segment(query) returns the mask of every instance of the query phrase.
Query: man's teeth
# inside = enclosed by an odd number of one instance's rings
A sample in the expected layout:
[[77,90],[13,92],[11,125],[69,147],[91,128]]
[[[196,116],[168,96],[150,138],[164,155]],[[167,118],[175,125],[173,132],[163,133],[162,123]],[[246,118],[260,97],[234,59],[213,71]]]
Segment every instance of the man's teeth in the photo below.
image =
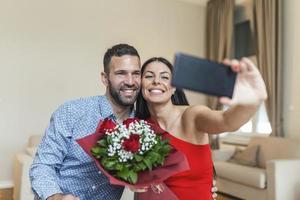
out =
[[134,90],[132,89],[123,89],[125,90],[121,90],[125,93],[130,94],[134,92]]

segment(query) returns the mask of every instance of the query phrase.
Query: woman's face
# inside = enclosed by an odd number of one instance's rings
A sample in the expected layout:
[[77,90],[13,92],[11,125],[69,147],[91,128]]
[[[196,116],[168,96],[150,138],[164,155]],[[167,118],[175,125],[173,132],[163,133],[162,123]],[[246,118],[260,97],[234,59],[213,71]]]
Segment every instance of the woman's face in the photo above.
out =
[[150,63],[146,66],[144,71],[142,75],[142,94],[147,103],[162,103],[170,101],[171,99],[172,94],[175,92],[175,88],[171,87],[171,79],[172,75],[171,71],[164,63],[157,61]]

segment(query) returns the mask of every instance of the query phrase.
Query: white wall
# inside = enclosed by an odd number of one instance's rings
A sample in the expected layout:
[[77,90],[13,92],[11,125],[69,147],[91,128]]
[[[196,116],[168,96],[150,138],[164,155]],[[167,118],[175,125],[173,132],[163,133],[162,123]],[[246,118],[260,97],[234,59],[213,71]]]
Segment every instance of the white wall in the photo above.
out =
[[284,90],[283,94],[285,99],[284,104],[284,127],[287,137],[294,138],[300,138],[300,124],[299,126],[300,118],[300,58],[299,54],[300,40],[300,23],[299,25],[300,14],[299,9],[300,5],[300,1],[296,0],[291,0],[287,1],[283,1],[284,5],[283,6],[283,32],[284,30],[283,38],[283,56],[284,78]]
[[[158,55],[172,59],[174,53],[178,50],[202,56],[204,55],[204,28],[205,8],[197,5],[170,0],[91,0],[87,1],[71,0],[29,0],[25,1],[17,0],[0,0],[0,149],[0,181],[11,180],[13,157],[16,152],[21,151],[25,148],[28,136],[32,134],[42,134],[48,123],[50,115],[57,106],[68,99],[86,96],[102,94],[104,89],[99,80],[99,73],[102,69],[102,57],[106,49],[116,43],[123,42],[133,44],[139,51],[143,61],[149,57]],[[192,103],[203,102],[203,96],[192,95]]]

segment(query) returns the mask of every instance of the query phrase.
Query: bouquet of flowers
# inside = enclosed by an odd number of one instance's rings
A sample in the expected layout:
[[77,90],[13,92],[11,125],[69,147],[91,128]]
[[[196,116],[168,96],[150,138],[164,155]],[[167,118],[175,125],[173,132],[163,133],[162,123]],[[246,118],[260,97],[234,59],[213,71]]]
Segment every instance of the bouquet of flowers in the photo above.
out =
[[[98,126],[95,133],[80,139],[77,142],[89,156],[93,158],[98,168],[108,177],[111,184],[126,186],[137,189],[147,187],[152,188],[146,192],[137,196],[139,200],[154,199],[172,199],[176,200],[177,198],[169,188],[165,187],[163,183],[167,178],[175,174],[190,169],[187,160],[183,153],[171,147],[164,131],[154,123],[150,121],[135,118],[126,120],[121,124],[115,124],[112,120],[108,119],[99,122]],[[155,185],[160,185],[165,189],[157,191]]]
[[112,120],[107,120],[102,124],[102,128],[105,132],[105,136],[98,141],[96,146],[91,149],[92,154],[96,159],[100,161],[101,165],[114,176],[127,182],[134,184],[137,182],[138,177],[138,173],[147,169],[151,170],[156,167],[163,165],[166,157],[171,151],[171,147],[168,143],[167,139],[163,140],[162,135],[156,134],[154,132],[146,121],[142,120],[127,120],[122,124],[118,124],[112,129],[107,129],[107,127],[111,128],[113,124]]

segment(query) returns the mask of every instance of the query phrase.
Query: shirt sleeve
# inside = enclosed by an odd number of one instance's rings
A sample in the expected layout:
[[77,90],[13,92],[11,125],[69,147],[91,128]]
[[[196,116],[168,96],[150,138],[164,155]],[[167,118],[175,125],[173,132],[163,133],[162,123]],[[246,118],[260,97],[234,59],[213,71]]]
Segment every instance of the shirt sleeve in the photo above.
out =
[[45,134],[38,148],[32,165],[31,166],[29,174],[32,188],[34,192],[38,197],[38,199],[46,199],[50,196],[57,193],[62,193],[58,183],[59,179],[57,172],[59,171],[62,166],[63,162],[68,150],[68,146],[71,136],[72,125],[72,120],[70,112],[69,106],[63,105],[52,114],[49,125],[45,132]]

